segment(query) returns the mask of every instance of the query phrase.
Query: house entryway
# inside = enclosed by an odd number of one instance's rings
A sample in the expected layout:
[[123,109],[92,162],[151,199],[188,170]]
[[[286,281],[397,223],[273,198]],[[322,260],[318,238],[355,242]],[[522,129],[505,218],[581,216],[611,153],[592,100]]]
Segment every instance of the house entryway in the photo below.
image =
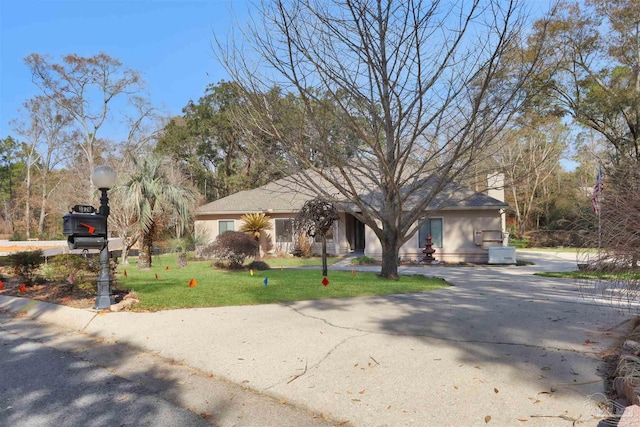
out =
[[354,253],[363,254],[365,247],[365,225],[360,221],[350,214],[346,214],[346,234],[348,242],[349,243],[351,252]]

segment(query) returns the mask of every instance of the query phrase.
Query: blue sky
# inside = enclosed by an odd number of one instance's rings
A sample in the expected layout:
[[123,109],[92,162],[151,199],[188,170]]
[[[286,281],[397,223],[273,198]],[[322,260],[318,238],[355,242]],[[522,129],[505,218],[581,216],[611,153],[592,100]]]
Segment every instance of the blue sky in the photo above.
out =
[[120,60],[124,65],[142,74],[153,105],[169,114],[178,115],[190,99],[196,100],[203,95],[207,84],[229,78],[213,57],[211,45],[213,31],[224,38],[236,16],[242,17],[246,10],[246,0],[140,0],[118,1],[88,0],[1,0],[0,8],[0,138],[15,134],[8,122],[18,117],[18,109],[23,102],[39,93],[23,60],[31,53],[50,55],[58,62],[63,55],[74,53],[83,56],[90,56],[102,52]]
[[[123,65],[141,73],[146,83],[152,104],[167,115],[178,115],[189,100],[196,100],[203,95],[207,84],[230,79],[213,57],[211,45],[213,33],[224,39],[237,19],[240,23],[246,18],[247,0],[124,0],[116,1],[94,0],[0,0],[0,139],[10,135],[20,139],[12,129],[10,122],[19,117],[18,110],[27,99],[39,94],[23,61],[30,54],[51,55],[58,63],[63,55],[74,53],[83,56],[91,56],[103,52],[121,61]],[[101,136],[117,140],[126,136],[126,129],[114,125],[103,129]],[[548,0],[530,0],[529,5],[544,9]]]

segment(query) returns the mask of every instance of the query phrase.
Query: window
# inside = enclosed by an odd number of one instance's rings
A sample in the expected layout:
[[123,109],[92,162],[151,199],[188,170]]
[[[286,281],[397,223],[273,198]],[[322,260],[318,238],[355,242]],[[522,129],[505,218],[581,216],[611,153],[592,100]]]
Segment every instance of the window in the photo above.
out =
[[219,225],[219,234],[221,234],[225,232],[226,231],[234,231],[234,221],[232,220],[220,220],[218,221]]
[[443,225],[442,218],[430,218],[422,225],[419,231],[419,241],[418,248],[425,248],[425,241],[427,236],[431,235],[433,247],[438,248],[442,248],[443,242]]
[[293,242],[292,223],[292,219],[275,219],[276,242]]

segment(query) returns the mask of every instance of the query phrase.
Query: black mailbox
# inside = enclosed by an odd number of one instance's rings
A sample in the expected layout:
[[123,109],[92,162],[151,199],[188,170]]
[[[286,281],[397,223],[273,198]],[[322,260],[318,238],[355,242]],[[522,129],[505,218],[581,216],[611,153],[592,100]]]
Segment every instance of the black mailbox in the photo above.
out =
[[68,244],[70,249],[102,249],[105,245],[107,241],[107,220],[106,216],[95,214],[90,214],[70,213],[63,216],[63,235],[68,236]]

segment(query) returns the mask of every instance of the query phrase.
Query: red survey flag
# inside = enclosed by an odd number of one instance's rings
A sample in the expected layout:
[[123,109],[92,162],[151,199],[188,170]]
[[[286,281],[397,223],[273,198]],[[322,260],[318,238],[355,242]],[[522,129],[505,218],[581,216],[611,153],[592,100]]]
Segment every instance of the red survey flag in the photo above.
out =
[[26,292],[26,286],[27,285],[23,284],[19,287],[19,292]]
[[197,286],[197,282],[196,280],[192,278],[189,283],[188,285],[189,287],[193,287]]
[[330,283],[328,279],[326,278],[328,277],[324,277],[322,281],[322,283],[325,287],[326,286]]

